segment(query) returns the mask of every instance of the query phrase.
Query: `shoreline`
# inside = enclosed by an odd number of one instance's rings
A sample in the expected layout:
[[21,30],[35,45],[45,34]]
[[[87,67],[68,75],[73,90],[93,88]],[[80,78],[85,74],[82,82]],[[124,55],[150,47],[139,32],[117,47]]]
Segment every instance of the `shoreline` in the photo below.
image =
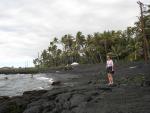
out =
[[[134,113],[146,113],[150,112],[149,103],[150,105],[150,88],[149,84],[141,86],[142,78],[139,78],[144,76],[146,79],[144,80],[150,80],[149,78],[150,72],[149,67],[150,69],[150,63],[148,64],[141,63],[137,63],[135,68],[135,64],[128,65],[124,65],[117,67],[117,71],[114,76],[116,84],[117,85],[113,87],[109,87],[105,84],[107,83],[105,75],[101,76],[104,74],[103,68],[105,67],[102,65],[91,65],[83,66],[83,65],[75,67],[73,71],[67,71],[67,73],[76,75],[79,77],[73,77],[67,80],[68,83],[78,82],[72,86],[63,86],[59,85],[55,87],[51,90],[47,90],[31,91],[24,92],[22,96],[17,96],[9,98],[10,97],[0,97],[0,113],[120,113],[125,113],[129,112]],[[66,82],[64,79],[60,82]],[[61,72],[64,73],[66,72]]]

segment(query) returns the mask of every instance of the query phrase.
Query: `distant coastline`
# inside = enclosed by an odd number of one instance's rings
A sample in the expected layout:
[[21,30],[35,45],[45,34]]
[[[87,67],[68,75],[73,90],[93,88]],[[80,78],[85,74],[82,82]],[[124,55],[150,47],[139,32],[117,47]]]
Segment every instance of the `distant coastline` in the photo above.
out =
[[37,69],[33,67],[31,68],[32,67],[28,68],[16,68],[6,67],[2,67],[4,68],[0,68],[0,74],[31,74],[38,73],[38,69]]
[[31,67],[22,67],[24,68],[20,67],[18,68],[8,67],[4,67],[0,68],[0,74],[29,74],[44,73],[52,73],[57,71],[58,70],[65,70],[65,67],[63,66],[59,66],[57,67],[53,67],[45,68]]

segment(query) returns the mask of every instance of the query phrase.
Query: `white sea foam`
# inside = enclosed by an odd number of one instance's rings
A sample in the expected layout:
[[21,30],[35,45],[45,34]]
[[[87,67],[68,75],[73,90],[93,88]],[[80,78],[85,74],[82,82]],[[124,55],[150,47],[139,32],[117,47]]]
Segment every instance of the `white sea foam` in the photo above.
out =
[[39,87],[36,89],[45,89],[43,87]]
[[[50,90],[51,86],[50,84],[53,83],[53,78],[47,77],[47,75],[45,74],[37,74],[33,75],[33,77],[31,80],[30,74],[24,75],[26,74],[22,74],[8,75],[4,75],[0,74],[0,96],[9,96],[22,95],[22,93],[26,91],[37,90],[41,90],[49,88]],[[5,81],[4,77],[8,77],[7,81],[6,79]]]
[[50,78],[44,77],[38,77],[35,79],[42,80],[48,80]]
[[53,82],[55,81],[51,78],[50,77],[49,82],[53,83],[51,82]]
[[37,77],[36,79],[49,82],[51,83],[55,81],[51,78],[43,77]]

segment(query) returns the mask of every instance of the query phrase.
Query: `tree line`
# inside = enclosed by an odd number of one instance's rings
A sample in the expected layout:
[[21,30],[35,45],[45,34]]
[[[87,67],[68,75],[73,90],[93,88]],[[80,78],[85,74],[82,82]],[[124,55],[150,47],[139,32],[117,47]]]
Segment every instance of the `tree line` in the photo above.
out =
[[[101,33],[100,32],[96,32],[92,34],[84,35],[81,31],[77,32],[75,36],[74,36],[70,34],[66,34],[60,38],[56,38],[56,37],[50,42],[48,48],[43,50],[41,54],[37,58],[33,60],[34,65],[37,67],[53,67],[62,66],[73,63],[73,62],[77,62],[81,64],[92,64],[104,62],[106,59],[106,55],[109,54],[117,61],[122,60],[133,61],[140,60],[144,58],[143,37],[140,18],[139,17],[139,21],[135,22],[135,25],[132,27],[128,27],[124,30],[116,30],[118,31],[113,30],[109,31],[105,31]],[[150,6],[148,6],[148,10],[144,12],[144,24],[145,34],[147,41],[148,45],[150,45]],[[148,54],[148,58],[150,58],[150,51],[149,49],[147,50]]]

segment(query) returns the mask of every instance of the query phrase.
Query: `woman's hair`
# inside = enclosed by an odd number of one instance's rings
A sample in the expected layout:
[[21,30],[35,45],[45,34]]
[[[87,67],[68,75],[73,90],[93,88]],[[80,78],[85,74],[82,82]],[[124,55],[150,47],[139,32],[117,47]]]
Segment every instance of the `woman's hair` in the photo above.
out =
[[107,55],[107,58],[113,59],[112,58],[110,55]]

